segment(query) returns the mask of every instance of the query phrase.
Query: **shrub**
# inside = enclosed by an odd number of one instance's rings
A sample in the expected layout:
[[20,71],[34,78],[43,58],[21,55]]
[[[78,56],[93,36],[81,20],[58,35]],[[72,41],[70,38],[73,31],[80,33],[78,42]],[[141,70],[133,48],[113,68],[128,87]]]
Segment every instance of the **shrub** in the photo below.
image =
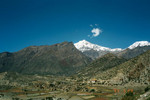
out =
[[135,96],[134,96],[133,92],[129,91],[131,92],[127,92],[123,98],[120,100],[135,100]]
[[145,100],[150,100],[150,97],[147,99]]
[[95,89],[91,89],[90,92],[95,92]]
[[130,91],[126,93],[126,96],[135,96],[132,94],[134,93]]
[[145,93],[146,92],[150,90],[150,87],[146,87],[145,89]]
[[30,99],[27,100],[34,100],[30,98]]

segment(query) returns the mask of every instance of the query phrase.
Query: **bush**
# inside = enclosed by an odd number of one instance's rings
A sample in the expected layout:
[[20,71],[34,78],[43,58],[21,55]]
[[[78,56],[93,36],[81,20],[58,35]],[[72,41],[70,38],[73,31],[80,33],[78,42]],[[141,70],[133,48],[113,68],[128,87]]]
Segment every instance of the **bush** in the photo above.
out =
[[95,89],[91,89],[90,92],[95,92]]
[[134,96],[133,93],[134,92],[129,91],[131,92],[127,92],[126,95],[127,96]]
[[146,87],[145,89],[145,93],[146,92],[150,90],[150,87]]
[[46,97],[46,100],[53,100],[53,98],[51,97]]
[[135,100],[135,96],[134,96],[133,92],[129,91],[131,92],[127,92],[123,98],[120,100]]
[[150,97],[147,99],[145,100],[150,100]]
[[34,100],[30,98],[30,99],[27,100]]

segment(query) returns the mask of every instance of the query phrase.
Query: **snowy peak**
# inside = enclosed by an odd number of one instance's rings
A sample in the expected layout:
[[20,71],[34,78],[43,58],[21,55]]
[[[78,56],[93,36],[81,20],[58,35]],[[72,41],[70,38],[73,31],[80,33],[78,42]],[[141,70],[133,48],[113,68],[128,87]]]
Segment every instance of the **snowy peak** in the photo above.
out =
[[79,41],[79,42],[74,44],[76,48],[83,52],[86,51],[91,50],[92,49],[97,51],[102,50],[108,50],[109,48],[98,46],[100,45],[93,44],[85,40],[81,40],[83,41]]
[[114,51],[119,51],[123,50],[119,48],[113,49],[101,46],[94,44],[91,43],[85,40],[81,40],[83,41],[80,41],[74,44],[77,49],[83,52],[86,51],[90,50],[101,51],[109,51],[116,52]]
[[133,49],[137,47],[150,46],[150,42],[146,41],[138,41],[132,44],[132,45],[127,48],[132,49]]

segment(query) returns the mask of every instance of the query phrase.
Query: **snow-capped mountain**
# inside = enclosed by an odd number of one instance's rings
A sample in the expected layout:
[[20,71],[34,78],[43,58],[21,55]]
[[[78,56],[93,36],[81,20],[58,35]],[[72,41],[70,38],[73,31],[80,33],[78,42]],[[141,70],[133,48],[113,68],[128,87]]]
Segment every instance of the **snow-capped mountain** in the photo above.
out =
[[[127,48],[123,49],[119,48],[112,49],[107,47],[100,46],[95,44],[93,44],[85,40],[81,40],[83,41],[80,41],[74,44],[77,49],[82,52],[87,56],[93,58],[91,59],[95,59],[104,55],[108,53],[112,53],[118,56],[121,56],[127,59],[132,58],[150,49],[150,42],[146,41],[138,41],[129,46],[127,50]],[[142,48],[135,48],[137,47],[144,47]],[[148,47],[145,47],[146,46]]]
[[94,44],[91,43],[85,40],[81,40],[83,41],[80,41],[74,44],[77,49],[83,52],[86,51],[92,50],[99,51],[109,51],[113,52],[118,51],[122,51],[122,49],[120,48],[111,49],[111,48],[101,46]]
[[150,42],[146,41],[138,41],[134,43],[127,48],[132,49],[133,49],[137,47],[150,46]]

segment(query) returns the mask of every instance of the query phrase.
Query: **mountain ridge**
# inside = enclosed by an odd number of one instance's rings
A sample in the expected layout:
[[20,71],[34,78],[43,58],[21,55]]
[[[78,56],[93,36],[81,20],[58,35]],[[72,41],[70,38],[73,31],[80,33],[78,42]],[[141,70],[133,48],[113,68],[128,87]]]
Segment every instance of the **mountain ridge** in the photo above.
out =
[[26,74],[45,74],[68,75],[74,73],[76,69],[77,70],[82,68],[91,61],[91,59],[83,54],[77,49],[75,47],[72,42],[62,42],[64,43],[60,43],[49,46],[48,45],[44,46],[31,46],[23,49],[17,52],[11,53],[7,52],[3,53],[0,53],[0,72],[10,71],[11,72],[16,72]]
[[108,47],[101,46],[96,44],[94,44],[85,40],[82,40],[76,43],[74,43],[75,47],[81,51],[83,52],[89,50],[94,49],[92,50],[100,51],[98,50],[109,51],[121,51],[127,49],[127,48],[132,49],[136,48],[137,47],[150,46],[150,42],[146,41],[137,41],[132,44],[126,48],[122,49],[123,48],[116,48],[112,49]]
[[133,49],[137,47],[150,46],[150,42],[146,41],[139,41],[135,42],[127,48],[132,49]]
[[99,50],[106,51],[122,51],[122,49],[120,48],[110,49],[112,48],[105,47],[95,44],[89,42],[85,40],[82,40],[74,44],[76,48],[83,52],[89,50],[94,49],[92,50],[101,51]]
[[[137,56],[138,54],[140,54],[146,51],[146,50],[149,50],[150,42],[147,41],[138,41],[133,43],[133,44],[126,48],[125,49],[121,49],[121,48],[115,48],[115,49],[112,49],[107,47],[104,47],[96,44],[93,44],[85,40],[83,40],[73,44],[75,45],[76,48],[80,51],[83,52],[87,56],[91,57],[92,59],[95,59],[104,55],[108,53],[112,53],[117,55],[120,56],[120,55],[128,59],[130,59],[130,58]],[[132,56],[129,56],[129,54],[132,54]],[[146,48],[142,50],[142,48]],[[139,50],[137,48],[139,48]],[[135,52],[133,52],[134,50]],[[132,52],[134,53],[132,54]],[[140,52],[138,53],[138,52]],[[133,55],[134,54],[134,55]]]
[[144,84],[150,84],[150,58],[149,60],[150,56],[150,50],[149,50],[145,52],[125,62],[102,73],[101,73],[95,77],[102,79],[103,80],[107,80],[112,84],[127,84],[125,83],[131,84],[135,83]]
[[87,67],[84,68],[86,69],[81,70],[77,73],[78,75],[84,77],[82,76],[90,77],[88,76],[93,77],[97,75],[95,74],[98,74],[102,72],[106,71],[126,61],[127,61],[127,60],[121,57],[119,57],[111,53],[108,53],[98,58],[89,64],[88,63]]

